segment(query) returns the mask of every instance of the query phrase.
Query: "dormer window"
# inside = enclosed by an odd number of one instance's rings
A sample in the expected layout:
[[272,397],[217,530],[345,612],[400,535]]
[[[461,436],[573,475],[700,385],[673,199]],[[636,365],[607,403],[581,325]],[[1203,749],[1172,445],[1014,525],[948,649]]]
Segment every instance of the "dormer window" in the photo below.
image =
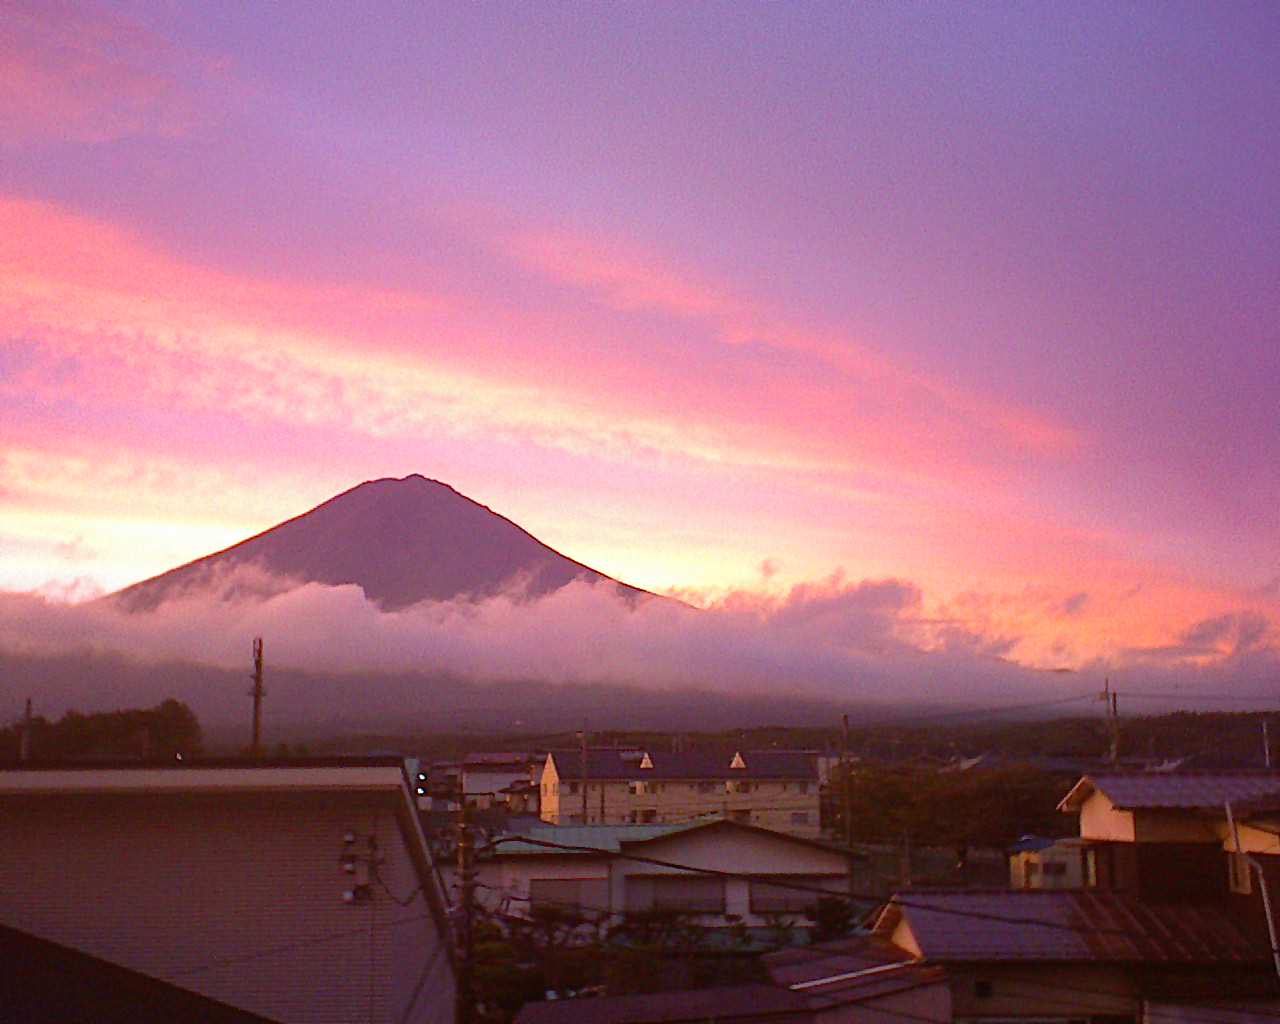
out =
[[639,767],[642,769],[653,769],[654,765],[648,753],[645,752],[640,762]]
[[747,766],[740,752],[736,752],[730,764],[730,769],[738,769],[745,770]]

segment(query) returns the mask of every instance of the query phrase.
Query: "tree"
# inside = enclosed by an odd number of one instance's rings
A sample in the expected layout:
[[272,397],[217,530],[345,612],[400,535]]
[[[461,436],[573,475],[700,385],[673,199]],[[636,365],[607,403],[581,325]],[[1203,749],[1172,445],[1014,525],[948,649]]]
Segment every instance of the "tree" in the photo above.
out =
[[[169,698],[153,708],[120,710],[85,715],[70,709],[56,723],[37,717],[32,722],[31,756],[39,760],[131,758],[172,760],[176,755],[198,754],[202,748],[202,733],[197,717],[186,704]],[[0,758],[17,759],[21,724],[0,731]]]

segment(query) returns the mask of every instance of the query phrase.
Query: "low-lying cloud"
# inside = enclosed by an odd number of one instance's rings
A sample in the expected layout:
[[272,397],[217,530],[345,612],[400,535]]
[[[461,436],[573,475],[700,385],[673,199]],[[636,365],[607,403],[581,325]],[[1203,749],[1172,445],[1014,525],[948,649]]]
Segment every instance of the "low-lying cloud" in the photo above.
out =
[[[1011,660],[1017,637],[987,635],[955,619],[928,616],[920,587],[898,579],[849,581],[839,574],[776,595],[734,591],[700,609],[662,598],[629,605],[607,586],[574,583],[536,601],[504,595],[477,602],[430,602],[384,613],[355,586],[294,585],[242,568],[207,593],[185,595],[149,612],[129,613],[109,599],[72,604],[34,594],[0,593],[0,654],[21,660],[28,685],[47,683],[45,714],[68,704],[85,709],[136,704],[124,664],[159,667],[171,693],[216,718],[228,695],[207,693],[208,669],[247,672],[251,638],[264,636],[269,666],[330,682],[324,687],[293,694],[298,718],[323,717],[324,708],[307,707],[309,691],[319,703],[346,689],[350,698],[411,717],[437,698],[414,681],[429,677],[490,686],[501,684],[607,685],[669,691],[694,690],[734,696],[773,695],[893,709],[930,703],[963,704],[1045,702],[1089,693],[1106,673],[1132,671],[1125,686],[1219,692],[1227,700],[1266,695],[1280,667],[1274,627],[1264,618],[1226,616],[1192,626],[1167,648],[1132,650],[1117,662],[1093,664],[1072,673],[1046,673]],[[95,665],[82,680],[66,678],[72,664]],[[39,666],[63,665],[41,676]]]

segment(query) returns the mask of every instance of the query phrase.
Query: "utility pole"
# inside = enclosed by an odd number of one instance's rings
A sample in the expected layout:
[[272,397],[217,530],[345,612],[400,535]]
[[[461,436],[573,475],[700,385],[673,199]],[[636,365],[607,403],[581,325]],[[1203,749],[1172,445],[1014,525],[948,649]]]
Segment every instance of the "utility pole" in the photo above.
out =
[[253,699],[252,739],[250,751],[252,757],[261,757],[261,705],[265,692],[263,681],[263,641],[261,637],[256,637],[253,642],[253,652],[254,670],[253,677],[254,685],[250,693]]
[[844,831],[845,845],[851,848],[853,843],[852,820],[851,822],[852,807],[850,779],[850,770],[848,762],[849,749],[849,725],[847,713],[842,715],[842,743],[840,759],[840,771],[842,798],[842,812]]
[[588,823],[588,745],[587,722],[584,718],[581,736],[581,821],[584,826]]
[[1265,717],[1261,723],[1264,758],[1265,769],[1270,770],[1272,766],[1271,759],[1271,750],[1269,742],[1268,729],[1268,721]]
[[29,696],[26,701],[24,718],[20,736],[19,751],[19,760],[23,762],[30,760],[31,754],[33,722],[32,705],[32,700]]
[[457,860],[460,885],[459,944],[459,960],[457,976],[456,1024],[471,1024],[474,1012],[472,923],[474,908],[475,874],[473,859],[473,842],[469,819],[469,811],[460,781],[459,786],[459,803]]
[[1111,739],[1108,759],[1113,768],[1119,765],[1120,728],[1118,714],[1118,693],[1109,687],[1109,676],[1104,680],[1104,689],[1099,697],[1104,703],[1104,707],[1107,714]]

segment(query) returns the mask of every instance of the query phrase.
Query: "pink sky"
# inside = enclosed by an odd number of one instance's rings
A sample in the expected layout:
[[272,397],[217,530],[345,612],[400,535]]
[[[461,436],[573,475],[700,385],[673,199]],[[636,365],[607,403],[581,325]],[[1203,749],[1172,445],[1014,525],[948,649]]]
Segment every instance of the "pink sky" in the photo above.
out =
[[1280,349],[1274,305],[1280,274],[1280,21],[1269,4],[1164,8],[908,6],[398,8],[371,15],[337,3],[212,11],[145,2],[100,6],[12,3],[0,19],[0,588],[82,596],[143,578],[261,530],[367,478],[423,472],[490,506],[573,558],[639,586],[712,602],[735,590],[776,597],[807,581],[898,579],[920,588],[923,614],[1013,640],[1012,657],[1032,665],[1075,665],[1169,644],[1224,613],[1260,615],[1280,630]]

